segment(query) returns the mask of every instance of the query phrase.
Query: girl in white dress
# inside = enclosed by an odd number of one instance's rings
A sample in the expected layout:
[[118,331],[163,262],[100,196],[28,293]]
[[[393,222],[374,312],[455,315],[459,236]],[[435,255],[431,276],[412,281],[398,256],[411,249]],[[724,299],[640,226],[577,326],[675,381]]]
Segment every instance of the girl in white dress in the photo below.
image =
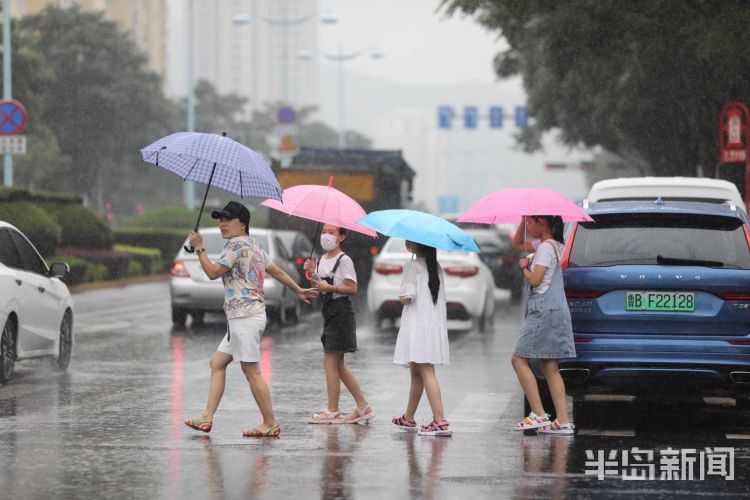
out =
[[[399,296],[401,303],[404,304],[394,357],[394,364],[410,367],[411,383],[408,404],[403,416],[391,418],[391,423],[403,430],[410,432],[418,431],[421,435],[448,436],[452,434],[448,422],[445,418],[440,388],[435,374],[434,365],[438,364],[445,365],[449,364],[449,349],[447,329],[446,301],[443,272],[437,261],[435,248],[408,241],[405,247],[417,257],[405,266],[404,277]],[[418,428],[414,417],[423,392],[426,392],[433,415],[433,421]]]

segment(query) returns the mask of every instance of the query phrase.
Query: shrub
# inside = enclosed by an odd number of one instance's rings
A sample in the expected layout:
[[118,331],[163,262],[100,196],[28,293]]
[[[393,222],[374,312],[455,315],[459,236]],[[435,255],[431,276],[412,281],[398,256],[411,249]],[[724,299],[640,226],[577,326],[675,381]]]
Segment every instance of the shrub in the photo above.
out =
[[130,260],[128,268],[128,277],[139,276],[144,275],[143,266],[141,262],[134,260]]
[[64,248],[60,251],[60,255],[82,258],[90,263],[98,264],[104,266],[105,272],[103,277],[99,277],[99,279],[120,279],[128,276],[129,265],[131,258],[128,253],[112,251],[113,250],[93,250],[77,248]]
[[30,202],[22,201],[0,201],[0,220],[12,224],[27,236],[41,254],[45,257],[54,255],[61,236],[60,228],[53,219],[41,208]]
[[82,199],[80,196],[67,194],[44,192],[31,192],[25,189],[12,188],[0,186],[0,202],[4,202],[23,201],[35,203],[62,203],[82,205]]
[[[198,215],[198,210],[189,211],[187,208],[180,206],[169,206],[160,208],[150,209],[124,222],[123,226],[130,228],[164,228],[181,229],[184,233],[193,229]],[[213,209],[207,208],[203,212],[202,222],[206,216],[210,219],[210,214]]]
[[79,204],[44,203],[43,207],[55,220],[62,230],[60,245],[64,247],[76,247],[88,249],[111,249],[114,242],[114,236],[108,224],[98,217],[90,210]]
[[116,243],[129,246],[148,247],[159,249],[160,253],[163,258],[163,265],[162,269],[166,271],[177,253],[185,242],[188,232],[181,229],[149,228],[117,228],[114,234]]
[[[113,247],[115,251],[129,254],[131,257],[131,264],[138,263],[141,271],[137,274],[155,274],[163,271],[164,267],[164,263],[161,256],[161,252],[158,248],[140,247],[117,244]],[[128,275],[133,275],[130,269]]]

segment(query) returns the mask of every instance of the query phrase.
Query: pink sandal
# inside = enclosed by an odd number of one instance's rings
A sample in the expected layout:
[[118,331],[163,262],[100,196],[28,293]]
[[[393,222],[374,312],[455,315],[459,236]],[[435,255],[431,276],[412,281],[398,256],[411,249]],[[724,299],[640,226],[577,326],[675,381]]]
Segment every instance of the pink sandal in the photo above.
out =
[[426,425],[421,426],[418,432],[419,435],[436,436],[452,436],[452,432],[449,428],[449,422],[446,420],[442,420],[438,422],[434,420],[432,422]]
[[344,417],[344,423],[349,424],[353,424],[358,423],[361,421],[364,423],[369,423],[371,419],[375,416],[374,412],[369,404],[367,404],[361,408],[355,408],[352,412],[348,417]]
[[391,417],[391,424],[395,426],[401,430],[407,432],[417,432],[418,428],[416,422],[408,420],[403,415],[399,417]]
[[514,426],[514,430],[527,430],[536,429],[542,427],[546,427],[550,425],[549,416],[550,415],[546,414],[539,416],[532,411],[528,416]]
[[331,412],[327,409],[323,409],[320,413],[314,413],[308,420],[308,424],[338,424],[343,422],[338,411]]

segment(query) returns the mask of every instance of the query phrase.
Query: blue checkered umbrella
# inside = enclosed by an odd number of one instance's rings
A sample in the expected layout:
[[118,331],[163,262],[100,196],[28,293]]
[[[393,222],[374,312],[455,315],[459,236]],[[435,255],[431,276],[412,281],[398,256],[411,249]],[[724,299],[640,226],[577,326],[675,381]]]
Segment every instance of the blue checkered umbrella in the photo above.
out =
[[197,230],[210,187],[214,186],[240,196],[266,199],[271,198],[282,202],[282,190],[273,172],[261,155],[249,148],[227,137],[226,133],[216,134],[189,132],[178,132],[162,138],[141,150],[142,160],[166,169],[180,176],[186,181],[193,181],[207,185],[196,225]]

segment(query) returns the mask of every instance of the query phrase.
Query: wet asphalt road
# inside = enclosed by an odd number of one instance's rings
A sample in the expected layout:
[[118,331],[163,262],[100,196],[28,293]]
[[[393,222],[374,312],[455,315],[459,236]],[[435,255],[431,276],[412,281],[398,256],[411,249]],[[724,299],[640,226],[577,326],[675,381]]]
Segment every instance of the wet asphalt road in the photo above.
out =
[[[309,314],[300,325],[283,329],[271,326],[263,340],[263,372],[271,385],[275,411],[283,430],[280,439],[243,439],[241,431],[258,423],[258,414],[239,366],[229,366],[226,392],[210,435],[199,434],[182,425],[183,419],[199,416],[205,404],[209,372],[208,361],[225,331],[221,316],[208,317],[205,327],[174,330],[170,323],[168,284],[157,283],[76,294],[75,351],[68,373],[54,374],[43,360],[18,363],[15,381],[0,388],[0,498],[357,498],[615,498],[626,496],[665,498],[749,496],[750,458],[750,418],[725,401],[675,406],[596,401],[588,403],[576,437],[526,436],[509,430],[522,414],[522,397],[509,361],[520,322],[520,311],[500,292],[494,326],[486,334],[474,330],[451,333],[451,365],[438,369],[447,415],[455,432],[453,438],[432,438],[400,433],[388,425],[389,416],[402,414],[408,392],[408,370],[391,365],[395,333],[363,325],[359,331],[360,352],[347,358],[378,415],[371,425],[312,426],[305,423],[309,414],[324,407],[325,396],[319,316]],[[654,451],[653,463],[659,476],[659,449],[696,449],[723,447],[734,449],[734,481],[713,475],[702,481],[623,481],[618,475],[600,481],[587,463],[587,453],[635,448]],[[425,396],[416,418],[421,423],[431,419]],[[342,409],[351,408],[351,398],[342,390]],[[607,467],[619,474],[624,469],[621,461]]]

